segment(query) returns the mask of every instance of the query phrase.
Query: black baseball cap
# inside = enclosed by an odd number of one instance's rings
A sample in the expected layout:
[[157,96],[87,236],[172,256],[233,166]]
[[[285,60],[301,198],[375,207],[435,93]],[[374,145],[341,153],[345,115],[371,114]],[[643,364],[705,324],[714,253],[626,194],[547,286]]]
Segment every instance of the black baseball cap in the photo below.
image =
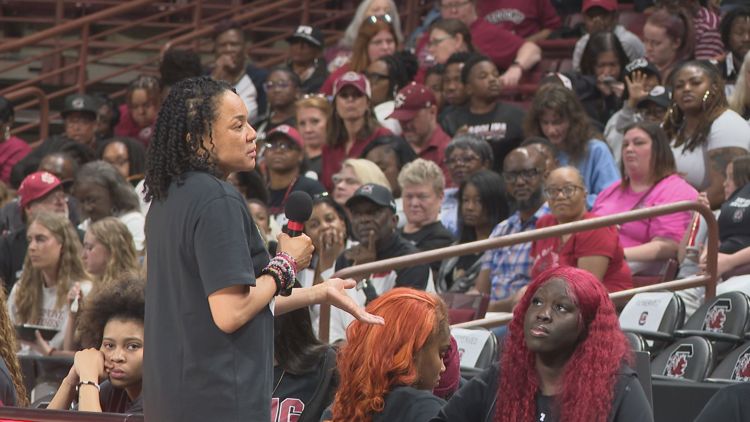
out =
[[637,103],[637,107],[641,108],[646,106],[649,101],[661,107],[666,108],[670,107],[671,101],[671,93],[663,86],[657,85],[649,92],[648,96],[644,98]]
[[71,94],[66,97],[64,101],[64,106],[61,113],[64,119],[68,113],[75,112],[82,112],[91,114],[95,119],[96,117],[101,103],[94,97],[84,94]]
[[290,42],[295,39],[300,39],[312,44],[317,47],[322,49],[324,46],[324,38],[321,30],[307,25],[300,25],[291,36],[287,38],[287,41]]
[[640,71],[657,77],[661,82],[661,76],[659,71],[654,64],[650,62],[644,58],[639,58],[632,61],[625,66],[625,74],[629,76],[636,71]]
[[390,190],[383,186],[378,184],[368,183],[358,188],[351,197],[347,200],[346,205],[347,207],[351,207],[356,200],[364,199],[374,203],[377,205],[390,208],[393,213],[396,213],[396,205]]

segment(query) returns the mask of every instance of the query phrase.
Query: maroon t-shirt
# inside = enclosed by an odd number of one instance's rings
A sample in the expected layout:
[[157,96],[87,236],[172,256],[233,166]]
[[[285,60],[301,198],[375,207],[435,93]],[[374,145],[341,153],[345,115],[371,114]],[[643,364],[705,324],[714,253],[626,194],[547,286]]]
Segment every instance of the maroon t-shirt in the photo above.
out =
[[507,69],[513,62],[520,47],[524,44],[525,40],[519,36],[499,26],[494,25],[483,19],[477,19],[470,25],[470,29],[472,40],[475,50],[491,58],[501,72]]
[[338,172],[341,168],[343,161],[348,158],[359,158],[367,145],[375,139],[381,136],[392,135],[391,131],[383,127],[379,127],[367,138],[356,140],[347,155],[344,145],[333,147],[325,145],[322,151],[322,173],[320,182],[322,183],[328,192],[333,192],[333,187],[332,176]]
[[418,154],[419,158],[421,158],[435,162],[443,171],[446,181],[446,186],[452,186],[452,183],[450,179],[450,174],[444,161],[446,147],[451,140],[451,137],[445,133],[443,129],[438,125],[436,125],[431,137],[425,147]]
[[[604,256],[610,259],[608,267],[602,282],[609,292],[613,292],[632,288],[632,279],[629,267],[625,261],[623,249],[620,244],[617,229],[613,226],[586,231],[573,233],[563,246],[559,237],[554,237],[538,240],[532,243],[531,255],[535,260],[531,274],[532,278],[549,268],[559,265],[563,265],[577,267],[578,258],[589,256]],[[535,225],[537,229],[558,225],[555,215],[549,214],[540,218]],[[586,212],[583,219],[595,218],[595,214]]]
[[3,142],[0,142],[0,181],[7,183],[5,184],[10,184],[10,177],[13,166],[31,152],[31,147],[23,140],[15,136],[11,136]]
[[514,33],[522,38],[526,38],[544,29],[558,29],[561,25],[561,20],[550,0],[477,0],[477,11],[479,16],[484,18],[489,22]]

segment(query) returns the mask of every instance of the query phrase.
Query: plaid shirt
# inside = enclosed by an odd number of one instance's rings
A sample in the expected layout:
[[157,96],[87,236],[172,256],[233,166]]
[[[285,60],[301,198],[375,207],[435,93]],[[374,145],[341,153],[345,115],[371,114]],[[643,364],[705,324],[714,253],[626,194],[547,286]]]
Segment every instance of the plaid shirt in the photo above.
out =
[[[529,283],[531,270],[534,262],[530,255],[532,243],[528,242],[485,251],[482,257],[482,269],[490,269],[491,295],[491,300],[495,301],[507,298],[512,294]],[[521,232],[535,229],[537,220],[542,216],[550,212],[548,205],[544,203],[528,221],[522,222],[518,211],[505,220],[499,223],[493,230],[490,236],[492,238]]]

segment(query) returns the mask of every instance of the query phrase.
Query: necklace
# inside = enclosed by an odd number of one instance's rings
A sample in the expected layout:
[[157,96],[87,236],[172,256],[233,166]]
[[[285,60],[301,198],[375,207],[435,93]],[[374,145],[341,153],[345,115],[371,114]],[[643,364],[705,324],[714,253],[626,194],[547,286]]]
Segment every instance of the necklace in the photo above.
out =
[[283,370],[281,375],[272,392],[272,397],[276,396],[275,395],[275,393],[281,382],[286,372],[286,370]]

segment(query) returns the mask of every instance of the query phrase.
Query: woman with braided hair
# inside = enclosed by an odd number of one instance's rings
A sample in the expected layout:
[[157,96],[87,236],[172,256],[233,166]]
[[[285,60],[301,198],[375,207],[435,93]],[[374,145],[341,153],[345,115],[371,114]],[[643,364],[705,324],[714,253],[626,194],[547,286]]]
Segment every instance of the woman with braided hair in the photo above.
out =
[[499,422],[523,421],[568,422],[580,421],[597,422],[653,421],[652,411],[635,373],[628,365],[630,358],[629,346],[619,327],[618,317],[602,283],[587,271],[571,267],[555,267],[540,274],[528,286],[520,302],[515,308],[498,366],[494,366],[470,381],[455,394],[433,422],[447,421],[456,422],[468,421]]
[[12,324],[7,310],[5,290],[0,286],[0,338],[4,339],[0,343],[0,407],[5,406],[15,406],[24,407],[28,405],[28,399],[26,394],[26,390],[20,365],[16,355],[17,346],[15,330]]
[[270,257],[263,240],[249,213],[245,200],[235,188],[224,180],[232,172],[253,170],[256,163],[255,131],[248,123],[246,105],[229,84],[206,77],[185,79],[173,86],[160,111],[149,151],[145,181],[146,199],[152,201],[145,228],[149,242],[147,253],[147,296],[144,339],[149,345],[144,354],[144,409],[146,419],[163,422],[178,421],[266,421],[271,419],[271,398],[273,375],[274,314],[281,314],[316,303],[328,303],[346,310],[367,323],[383,323],[382,318],[370,315],[356,305],[343,290],[355,286],[354,280],[332,279],[309,288],[292,289],[297,270],[308,266],[313,248],[309,237],[280,234],[276,256]]
[[730,109],[725,95],[724,82],[717,68],[708,62],[698,61],[689,61],[678,67],[672,75],[672,102],[664,122],[663,127],[670,140],[677,167],[677,172],[684,174],[685,179],[697,190],[706,192],[712,208],[718,208],[724,200],[725,169],[733,157],[746,154],[750,149],[750,127],[740,115]]

